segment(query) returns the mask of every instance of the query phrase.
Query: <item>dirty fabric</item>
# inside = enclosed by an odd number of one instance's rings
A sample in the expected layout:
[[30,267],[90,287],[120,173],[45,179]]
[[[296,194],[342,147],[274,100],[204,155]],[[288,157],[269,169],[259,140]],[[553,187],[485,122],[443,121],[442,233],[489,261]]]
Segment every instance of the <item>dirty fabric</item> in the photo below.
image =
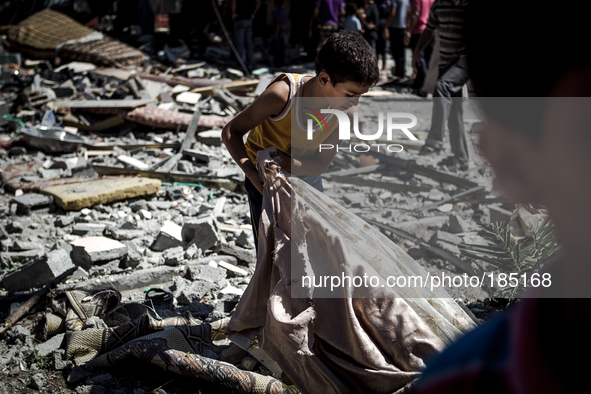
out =
[[[306,255],[310,272],[322,272],[322,268],[336,259],[345,272],[354,272],[358,266],[356,258],[346,246],[352,243],[349,232],[354,231],[360,244],[375,243],[371,248],[387,256],[391,249],[391,263],[399,272],[424,273],[423,269],[394,243],[378,232],[373,233],[370,226],[346,211],[334,201],[294,178],[285,178],[271,157],[273,147],[258,154],[257,165],[265,186],[262,217],[259,226],[259,254],[255,273],[228,326],[229,338],[245,348],[262,330],[263,348],[302,392],[316,392],[319,386],[326,393],[391,393],[404,388],[416,378],[424,367],[426,360],[438,352],[456,337],[472,328],[474,324],[461,308],[444,292],[428,293],[424,290],[400,292],[398,297],[384,298],[385,294],[377,293],[378,297],[306,298],[291,298],[291,266],[294,250]],[[311,240],[325,238],[325,234],[331,234],[331,243],[322,250]],[[365,263],[380,273],[380,262]],[[309,233],[307,237],[295,237],[295,233],[302,232],[305,227]]]
[[[287,386],[275,378],[241,370],[231,364],[207,357],[207,355],[215,355],[213,342],[225,338],[227,319],[201,324],[188,312],[183,316],[176,315],[171,311],[159,311],[169,317],[162,317],[145,305],[137,303],[120,304],[121,294],[112,289],[91,292],[74,290],[55,293],[50,296],[48,312],[46,314],[46,333],[48,337],[66,330],[66,355],[77,365],[100,368],[112,367],[128,363],[132,360],[151,363],[187,377],[201,379],[220,384],[233,390],[237,393],[293,393],[297,392],[293,386]],[[109,328],[86,328],[87,319],[94,316],[101,318]]]

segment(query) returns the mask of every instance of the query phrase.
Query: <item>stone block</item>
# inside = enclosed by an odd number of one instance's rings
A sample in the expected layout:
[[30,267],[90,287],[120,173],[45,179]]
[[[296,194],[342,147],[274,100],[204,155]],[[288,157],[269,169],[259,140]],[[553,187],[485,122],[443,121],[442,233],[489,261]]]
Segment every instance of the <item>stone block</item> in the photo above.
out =
[[108,228],[111,237],[117,240],[130,240],[142,237],[146,235],[143,230],[133,229],[124,229]]
[[126,256],[127,252],[127,246],[118,241],[100,236],[81,238],[72,242],[71,243],[73,247],[72,256],[77,265],[79,265],[86,269],[88,269],[94,265],[113,260],[120,259]]
[[106,178],[84,182],[53,186],[43,189],[43,193],[48,195],[53,196],[57,205],[66,210],[78,210],[86,207],[113,202],[156,193],[161,188],[161,181],[156,179],[132,177],[121,177],[117,178]]
[[76,217],[72,215],[62,215],[54,222],[54,226],[59,227],[65,227],[71,224],[75,221]]
[[194,244],[196,244],[199,249],[206,250],[211,248],[219,242],[220,238],[217,222],[213,216],[209,215],[205,215],[185,222],[182,228],[182,238],[185,249]]
[[101,235],[106,228],[106,224],[94,223],[78,223],[73,226],[72,230],[72,234],[84,236],[85,235]]
[[469,227],[468,224],[463,218],[458,215],[451,215],[449,219],[449,232],[454,233],[463,233],[469,231]]
[[225,242],[221,242],[212,250],[217,253],[230,255],[236,257],[239,261],[243,261],[249,264],[256,264],[256,254],[254,250],[248,249],[243,248],[233,243]]
[[3,280],[3,287],[9,291],[21,291],[43,286],[52,282],[63,278],[73,272],[76,268],[67,252],[61,249],[50,252],[46,255],[6,275]]
[[50,207],[53,203],[53,197],[45,195],[36,193],[28,193],[17,197],[12,198],[11,202],[17,204],[17,214],[21,214],[25,215],[30,214],[32,210]]
[[194,281],[199,280],[203,280],[208,281],[214,284],[218,284],[226,279],[226,271],[224,268],[207,265],[202,265],[196,266],[189,267],[189,278]]
[[166,250],[163,254],[163,256],[165,260],[165,264],[171,266],[176,266],[180,264],[184,259],[184,250],[182,246],[178,246],[178,247],[171,248]]
[[57,334],[52,337],[46,341],[42,343],[36,345],[36,349],[41,357],[49,356],[51,354],[56,351],[60,348],[65,336],[65,332],[60,334]]
[[160,232],[153,243],[149,248],[155,251],[163,251],[167,249],[179,246],[182,246],[182,228],[176,224],[170,221],[166,221],[160,230]]
[[171,289],[179,305],[190,305],[192,302],[200,300],[206,296],[211,290],[214,285],[210,282],[204,280],[194,281],[190,281],[181,277],[174,277],[174,283]]

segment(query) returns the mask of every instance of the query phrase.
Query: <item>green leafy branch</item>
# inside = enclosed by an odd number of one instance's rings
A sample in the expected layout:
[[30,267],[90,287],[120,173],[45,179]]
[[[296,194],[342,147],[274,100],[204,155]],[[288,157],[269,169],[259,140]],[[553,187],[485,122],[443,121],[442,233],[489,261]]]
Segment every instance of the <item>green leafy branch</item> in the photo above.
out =
[[[547,217],[528,237],[517,237],[511,233],[510,223],[492,223],[483,228],[488,245],[468,244],[459,245],[462,254],[473,259],[482,261],[495,267],[507,275],[513,273],[520,275],[525,273],[529,275],[538,272],[541,267],[558,253],[560,249],[555,237],[554,227],[551,220]],[[507,287],[499,289],[497,296],[513,299],[520,290],[525,289],[520,281],[517,287]]]

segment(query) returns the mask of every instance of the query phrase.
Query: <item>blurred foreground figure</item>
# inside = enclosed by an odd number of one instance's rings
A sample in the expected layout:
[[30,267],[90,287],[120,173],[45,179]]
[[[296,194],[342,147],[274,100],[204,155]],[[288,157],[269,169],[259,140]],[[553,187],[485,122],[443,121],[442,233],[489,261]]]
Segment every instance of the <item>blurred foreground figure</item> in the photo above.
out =
[[[587,202],[591,187],[591,159],[587,143],[591,129],[589,114],[591,87],[591,54],[581,50],[578,42],[568,38],[587,35],[583,14],[575,15],[564,9],[533,7],[531,2],[513,1],[509,10],[490,0],[470,2],[466,19],[467,59],[474,86],[489,124],[481,134],[480,149],[494,170],[498,181],[507,196],[518,202],[529,202],[547,207],[562,247],[561,257],[545,265],[542,271],[550,281],[530,288],[519,302],[499,316],[465,336],[429,363],[418,385],[419,393],[562,393],[587,391],[588,379],[587,364],[576,356],[589,354],[591,345],[585,338],[591,312],[589,294],[591,244],[590,237],[591,207]],[[547,58],[547,48],[559,48],[568,56]],[[553,22],[553,31],[538,28]]]

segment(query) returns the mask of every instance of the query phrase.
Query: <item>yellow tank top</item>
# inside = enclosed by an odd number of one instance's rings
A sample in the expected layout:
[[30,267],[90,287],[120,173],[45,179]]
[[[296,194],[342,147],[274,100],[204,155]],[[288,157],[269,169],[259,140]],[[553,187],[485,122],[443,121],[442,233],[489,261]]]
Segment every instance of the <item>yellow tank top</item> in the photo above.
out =
[[315,154],[318,150],[319,145],[325,141],[338,125],[337,117],[330,114],[325,117],[324,127],[314,123],[313,131],[314,131],[312,140],[307,140],[307,120],[304,108],[300,108],[301,104],[296,98],[300,97],[304,80],[308,75],[286,73],[279,76],[274,82],[287,78],[290,85],[290,91],[288,101],[282,113],[275,117],[270,117],[250,131],[245,147],[250,160],[256,165],[256,159],[258,151],[274,146],[289,156],[301,157]]

